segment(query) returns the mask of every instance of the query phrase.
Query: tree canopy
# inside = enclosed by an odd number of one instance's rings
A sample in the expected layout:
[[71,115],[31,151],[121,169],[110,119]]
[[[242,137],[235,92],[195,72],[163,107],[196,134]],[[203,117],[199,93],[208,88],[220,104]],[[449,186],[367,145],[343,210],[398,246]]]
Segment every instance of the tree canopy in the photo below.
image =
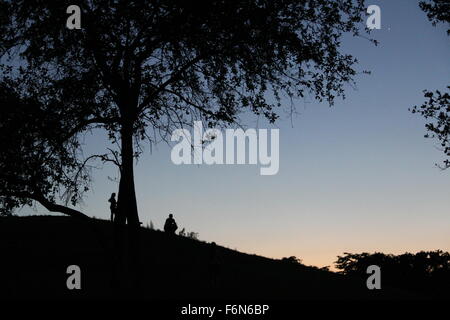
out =
[[[429,133],[425,134],[425,138],[437,138],[441,149],[446,157],[443,162],[443,165],[437,165],[442,169],[446,169],[450,167],[450,86],[446,87],[447,92],[424,90],[424,96],[427,100],[420,106],[415,106],[409,110],[412,111],[410,112],[419,114],[429,121],[425,126]],[[435,25],[440,22],[446,23],[450,25],[450,0],[433,0],[431,1],[421,1],[419,5],[422,10],[427,13],[428,19]],[[450,27],[446,32],[450,37]]]
[[[431,1],[420,1],[419,5],[422,10],[427,13],[427,16],[434,26],[440,23],[450,23],[450,0],[433,0]],[[450,35],[450,27],[447,31],[447,34]]]
[[450,280],[450,253],[439,250],[433,251],[422,251],[414,254],[410,253],[406,253],[399,255],[387,254],[376,252],[371,254],[366,252],[359,254],[346,253],[338,258],[335,264],[336,268],[343,274],[367,279],[367,268],[371,265],[376,265],[380,267],[381,271],[381,278],[384,285],[387,286],[416,291],[433,295],[440,298],[449,296],[447,283],[448,284]]
[[446,169],[450,167],[450,86],[447,87],[448,92],[442,92],[438,90],[434,92],[426,90],[424,91],[424,95],[427,100],[420,106],[416,106],[411,109],[412,113],[417,113],[423,116],[425,119],[430,120],[425,126],[429,133],[425,134],[425,138],[437,138],[439,141],[441,149],[447,158],[443,162],[443,166],[439,165],[441,169]]
[[[96,127],[108,130],[111,141],[118,141],[120,147],[113,155],[120,170],[118,209],[123,221],[139,225],[134,184],[133,162],[139,142],[145,139],[165,139],[173,129],[192,125],[193,120],[202,120],[209,126],[239,124],[239,115],[246,111],[263,116],[271,122],[275,122],[281,109],[281,98],[285,96],[293,98],[307,95],[319,101],[325,100],[332,104],[336,96],[344,96],[344,86],[355,77],[356,58],[341,51],[341,35],[348,33],[359,35],[365,11],[363,0],[218,1],[214,0],[192,2],[171,0],[141,1],[87,1],[78,3],[81,9],[81,30],[66,29],[67,3],[51,1],[12,1],[0,0],[2,37],[0,44],[1,62],[8,61],[11,68],[0,80],[4,83],[20,83],[20,99],[32,100],[44,114],[38,122],[44,126],[48,124],[47,116],[55,116],[58,122],[60,145],[68,147],[64,156],[57,156],[57,165],[43,164],[58,172],[46,176],[48,184],[43,195],[54,204],[55,198],[48,191],[58,185],[71,183],[60,179],[67,168],[81,170],[85,161],[76,158],[77,138],[81,132]],[[34,199],[25,194],[10,194],[5,189],[2,195],[10,207]],[[23,169],[22,165],[9,171],[20,175]],[[21,183],[13,186],[9,183],[7,189],[22,189]],[[10,166],[8,158],[4,158],[3,166]],[[8,141],[3,140],[5,148],[10,148]],[[24,157],[20,163],[26,164],[29,160]],[[80,198],[72,197],[73,204]],[[47,137],[38,135],[39,141]]]

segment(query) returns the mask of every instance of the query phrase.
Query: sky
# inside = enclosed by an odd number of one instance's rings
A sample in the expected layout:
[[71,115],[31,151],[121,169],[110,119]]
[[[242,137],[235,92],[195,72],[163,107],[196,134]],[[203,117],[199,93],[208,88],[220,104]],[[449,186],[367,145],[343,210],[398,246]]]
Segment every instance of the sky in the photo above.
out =
[[[280,135],[280,166],[278,174],[269,176],[260,175],[259,165],[174,165],[170,159],[171,146],[164,143],[151,146],[144,144],[144,152],[135,167],[137,197],[140,220],[145,224],[152,221],[156,228],[161,229],[168,214],[172,213],[180,228],[199,233],[200,240],[213,241],[229,248],[273,258],[296,256],[308,265],[332,266],[337,257],[345,252],[382,252],[395,254],[440,249],[450,252],[450,170],[440,171],[434,164],[443,161],[443,153],[437,149],[437,140],[425,139],[425,120],[407,110],[424,102],[423,89],[444,89],[450,82],[450,39],[446,34],[447,26],[443,24],[433,27],[414,0],[381,1],[369,0],[366,5],[375,4],[381,7],[381,29],[372,31],[371,35],[381,43],[377,46],[362,38],[344,37],[343,50],[359,58],[358,71],[371,70],[371,75],[361,74],[356,77],[356,86],[347,86],[345,100],[339,99],[332,107],[309,98],[295,101],[296,113],[292,118],[284,113],[274,127],[259,119],[245,115],[247,127],[278,128]],[[118,190],[118,183],[107,177],[117,177],[117,169],[108,164],[93,172],[92,189],[78,209],[90,216],[109,219],[109,195]],[[109,146],[104,132],[95,131],[84,136],[86,155]],[[18,214],[49,214],[42,207],[36,206],[34,211],[24,207]]]

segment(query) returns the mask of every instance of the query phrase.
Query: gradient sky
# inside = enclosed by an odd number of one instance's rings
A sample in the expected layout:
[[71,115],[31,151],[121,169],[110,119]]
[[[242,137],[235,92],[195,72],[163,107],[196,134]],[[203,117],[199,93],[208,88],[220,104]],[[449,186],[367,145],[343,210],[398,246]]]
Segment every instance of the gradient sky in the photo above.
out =
[[[442,171],[434,166],[444,158],[435,140],[423,139],[425,120],[409,112],[407,108],[424,102],[422,90],[444,89],[450,78],[450,39],[446,34],[447,26],[442,24],[434,28],[414,0],[376,1],[365,2],[380,5],[382,15],[381,30],[374,30],[371,35],[381,42],[377,47],[362,38],[345,37],[344,50],[358,57],[360,70],[370,70],[373,74],[357,76],[357,88],[348,87],[346,100],[338,100],[333,108],[309,99],[295,101],[297,113],[292,120],[284,113],[277,125],[280,130],[280,170],[276,176],[261,176],[257,165],[187,165],[175,166],[170,159],[170,147],[165,144],[148,147],[136,165],[136,186],[140,220],[145,223],[151,221],[161,230],[168,213],[173,213],[180,228],[199,233],[200,239],[241,251],[276,258],[295,255],[306,264],[320,266],[331,265],[342,252],[373,252],[398,253],[440,249],[450,251],[450,170]],[[109,215],[108,196],[117,191],[118,185],[107,177],[117,177],[117,170],[108,164],[101,170],[95,171],[93,188],[79,209],[89,215],[107,219]],[[97,131],[85,136],[85,155],[108,146],[105,134]],[[257,119],[249,116],[248,126],[255,126]],[[37,213],[47,214],[46,210],[37,205]],[[19,214],[35,213],[24,207]],[[269,127],[262,121],[258,122],[260,128]]]

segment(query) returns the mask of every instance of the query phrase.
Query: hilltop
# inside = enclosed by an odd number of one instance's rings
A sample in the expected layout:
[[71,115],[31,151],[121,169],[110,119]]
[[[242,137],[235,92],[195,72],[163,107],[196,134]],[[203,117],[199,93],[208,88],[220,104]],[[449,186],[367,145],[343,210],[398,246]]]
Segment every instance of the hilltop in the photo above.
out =
[[[212,244],[178,236],[170,236],[160,231],[141,228],[140,234],[141,246],[141,298],[168,299],[198,298],[269,299],[305,299],[309,300],[326,299],[409,299],[417,296],[395,289],[367,290],[364,279],[350,278],[343,275],[306,266],[239,252],[217,245],[217,256],[219,271],[216,281],[212,282],[210,273]],[[11,298],[108,298],[114,296],[111,283],[112,271],[111,263],[112,233],[112,223],[102,220],[94,221],[96,228],[92,228],[89,223],[62,216],[32,216],[28,217],[0,217],[0,247],[2,254],[2,262],[0,266],[0,296]],[[69,265],[77,265],[81,268],[82,282],[82,289],[69,291],[66,286],[66,270]]]

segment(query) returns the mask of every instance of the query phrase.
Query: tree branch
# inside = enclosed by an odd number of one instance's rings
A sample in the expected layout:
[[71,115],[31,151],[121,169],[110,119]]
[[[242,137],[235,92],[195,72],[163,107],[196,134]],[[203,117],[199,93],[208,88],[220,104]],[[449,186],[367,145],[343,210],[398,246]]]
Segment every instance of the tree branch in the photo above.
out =
[[140,106],[139,111],[140,112],[160,93],[165,90],[168,85],[179,79],[179,78],[182,74],[184,72],[207,56],[204,54],[202,54],[188,62],[178,70],[170,76],[170,78],[164,82],[159,86],[157,86],[156,90],[147,96],[147,97]]
[[108,124],[117,123],[121,120],[120,119],[119,117],[106,118],[100,117],[94,117],[81,122],[74,128],[70,131],[64,137],[63,135],[62,141],[65,141],[70,138],[90,124]]
[[57,204],[45,198],[42,194],[37,193],[33,193],[22,191],[24,192],[13,192],[8,194],[18,198],[23,198],[30,199],[34,200],[38,202],[48,210],[52,212],[59,212],[67,215],[73,217],[85,220],[90,220],[91,218],[79,211],[62,205]]

